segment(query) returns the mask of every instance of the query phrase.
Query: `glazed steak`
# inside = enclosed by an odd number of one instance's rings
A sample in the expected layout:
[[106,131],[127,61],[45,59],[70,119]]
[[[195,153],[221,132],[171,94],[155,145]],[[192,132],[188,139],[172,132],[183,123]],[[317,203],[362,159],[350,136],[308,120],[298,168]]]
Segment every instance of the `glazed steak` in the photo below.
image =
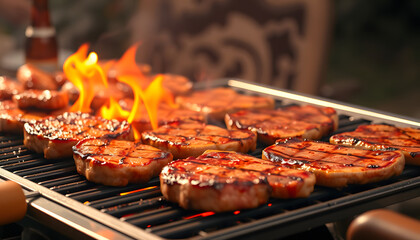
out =
[[176,98],[176,103],[180,105],[183,108],[188,109],[202,113],[207,117],[213,118],[217,120],[223,120],[226,113],[229,113],[244,109],[274,109],[274,100],[268,97],[244,95],[238,93],[232,89],[226,88],[215,88],[207,90],[196,91],[187,96],[180,96]]
[[142,142],[144,143],[172,153],[175,159],[184,158],[191,156],[197,156],[208,150],[221,150],[242,152],[245,153],[256,149],[256,136],[253,132],[246,130],[228,130],[215,126],[199,122],[193,121],[182,122],[178,121],[163,126],[153,131],[147,131],[142,133]]
[[1,76],[0,77],[0,100],[4,100],[11,99],[13,96],[14,95],[19,93],[23,91],[23,86],[18,83],[18,82],[8,78],[9,77]]
[[19,109],[16,103],[11,100],[0,101],[0,132],[14,133],[21,134],[23,133],[23,129],[24,123],[31,122],[42,119],[48,115],[44,112],[40,112],[30,111]]
[[267,202],[270,196],[277,198],[289,198],[306,197],[313,191],[315,180],[314,174],[304,171],[281,167],[279,164],[266,161],[247,155],[234,152],[210,150],[199,156],[174,161],[164,167],[160,175],[161,189],[163,196],[170,201],[178,203],[183,208],[196,210],[222,212],[256,207]]
[[131,127],[126,121],[108,120],[85,113],[75,112],[66,112],[59,116],[46,118],[33,122],[25,123],[24,128],[24,145],[29,149],[39,153],[43,153],[45,158],[51,159],[71,157],[73,155],[72,148],[77,142],[85,138],[96,138],[103,137],[127,139],[131,139],[132,137]]
[[67,92],[61,91],[63,92],[51,90],[37,90],[31,89],[33,90],[26,90],[20,93],[13,96],[13,100],[15,101],[19,108],[24,109],[29,108],[33,108],[41,110],[48,111],[61,109],[67,107],[69,102],[69,98]]
[[275,145],[270,146],[263,150],[263,159],[278,163],[290,168],[306,170],[315,173],[316,177],[316,184],[331,187],[343,187],[349,184],[364,184],[383,180],[399,174],[403,171],[405,161],[403,154],[399,151],[376,151],[356,149],[349,147],[314,141],[297,139],[282,139],[277,141]]
[[158,176],[163,167],[172,160],[172,155],[168,153],[148,145],[144,145],[139,142],[109,139],[86,139],[77,143],[73,148],[73,155],[78,173],[85,176],[88,180],[94,182],[112,186],[124,186],[130,183],[143,183],[148,181],[153,177]]
[[[171,107],[170,105],[165,103],[158,104],[157,113],[157,122],[158,126],[169,124],[174,122],[190,120],[195,121],[204,122],[204,117],[198,112],[193,111],[186,109],[182,109]],[[137,130],[141,132],[153,129],[151,123],[151,121],[146,108],[144,105],[140,105],[138,108],[140,118],[137,118],[131,123]],[[134,100],[125,98],[120,100],[119,103],[124,110],[132,111]]]
[[407,163],[411,164],[420,165],[420,129],[408,128],[402,128],[386,125],[363,125],[358,127],[355,131],[342,133],[335,135],[330,138],[330,142],[334,144],[344,145],[373,150],[401,150],[404,154]]
[[273,144],[277,138],[300,137],[307,139],[318,139],[337,129],[338,125],[338,119],[336,111],[334,109],[327,107],[317,107],[308,105],[302,106],[297,106],[294,105],[273,110],[262,109],[258,110],[246,110],[240,111],[226,115],[225,120],[228,129],[248,129],[258,133],[258,139],[267,144]]

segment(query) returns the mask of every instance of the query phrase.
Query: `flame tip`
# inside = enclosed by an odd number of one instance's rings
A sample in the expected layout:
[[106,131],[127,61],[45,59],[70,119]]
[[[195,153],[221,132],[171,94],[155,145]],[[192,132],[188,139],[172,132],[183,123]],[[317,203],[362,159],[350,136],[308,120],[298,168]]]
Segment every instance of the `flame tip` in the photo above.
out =
[[[95,96],[95,89],[92,87],[101,83],[107,90],[109,87],[108,78],[106,74],[113,66],[118,73],[116,77],[118,82],[125,83],[131,87],[134,93],[134,104],[130,111],[123,110],[118,101],[111,96],[106,104],[101,107],[99,111],[100,115],[107,119],[117,119],[126,120],[130,123],[140,118],[140,104],[144,105],[150,120],[153,129],[158,128],[157,112],[158,106],[161,101],[166,101],[170,106],[174,106],[173,96],[163,88],[162,83],[164,78],[164,74],[157,74],[147,87],[143,90],[143,85],[150,81],[143,73],[135,61],[136,51],[142,42],[137,42],[128,49],[118,61],[113,60],[109,61],[101,67],[98,63],[98,55],[95,51],[88,54],[89,44],[87,43],[82,44],[76,52],[67,58],[63,66],[64,73],[67,77],[79,90],[79,97],[69,110],[72,111],[91,112],[90,106]],[[140,132],[134,128],[134,134],[137,141],[140,137]]]

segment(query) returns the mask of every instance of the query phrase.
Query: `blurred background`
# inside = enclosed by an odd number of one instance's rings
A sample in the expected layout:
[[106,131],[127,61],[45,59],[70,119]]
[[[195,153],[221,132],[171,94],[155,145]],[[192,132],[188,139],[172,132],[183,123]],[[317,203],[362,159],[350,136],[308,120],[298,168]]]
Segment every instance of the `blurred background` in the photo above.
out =
[[[420,2],[413,0],[400,1],[396,0],[348,0],[320,1],[323,9],[311,10],[314,4],[304,0],[264,1],[199,1],[193,0],[175,1],[99,0],[92,1],[72,0],[50,0],[50,10],[53,24],[56,28],[61,62],[82,44],[88,42],[101,59],[119,58],[129,46],[138,41],[142,42],[138,61],[149,64],[155,72],[173,72],[186,75],[196,81],[209,80],[220,77],[240,77],[249,80],[291,89],[420,119],[420,54]],[[23,62],[24,31],[29,22],[30,0],[0,0],[0,74],[12,75]],[[300,88],[294,82],[305,70],[312,71],[303,78],[304,86],[315,85],[310,89]],[[314,32],[318,33],[316,40],[306,39]],[[217,39],[211,42],[209,36]],[[312,55],[318,56],[311,60]],[[206,43],[200,45],[194,42]],[[302,59],[307,61],[301,64]]]
[[343,96],[344,101],[413,117],[420,118],[420,106],[416,104],[420,102],[420,27],[420,1],[410,1],[386,0],[382,1],[342,0],[334,2],[335,19],[333,24],[332,41],[329,52],[325,82],[339,90],[346,87],[352,90]]

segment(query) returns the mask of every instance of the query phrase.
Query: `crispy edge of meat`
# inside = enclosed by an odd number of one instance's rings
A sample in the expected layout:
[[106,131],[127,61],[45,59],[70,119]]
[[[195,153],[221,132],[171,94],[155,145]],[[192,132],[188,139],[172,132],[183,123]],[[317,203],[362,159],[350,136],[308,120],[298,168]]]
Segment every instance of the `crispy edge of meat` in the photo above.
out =
[[[73,156],[73,152],[72,148],[79,140],[70,139],[66,140],[61,140],[49,139],[42,136],[37,135],[28,133],[25,128],[23,131],[24,135],[24,145],[30,150],[34,151],[38,153],[44,154],[44,158],[49,159],[71,158]],[[123,133],[114,139],[125,140],[133,140],[133,132],[131,128],[130,128],[129,132]]]
[[[252,129],[247,128],[247,130],[254,132],[257,136],[258,141],[263,143],[267,145],[271,145],[275,143],[277,139],[282,138],[297,137],[301,137],[305,139],[319,139],[323,136],[321,130],[316,128],[314,128],[307,130],[301,131],[304,133],[300,135],[292,134],[294,135],[292,135],[277,137],[271,135],[265,132],[264,133],[260,132],[255,128],[250,128]],[[234,120],[231,118],[229,113],[228,112],[225,116],[225,124],[229,130],[245,130],[243,129],[238,127]]]
[[[344,141],[340,141],[340,140],[333,137],[336,135],[334,135],[330,137],[329,141],[331,144],[347,146],[352,147],[359,149],[372,150],[379,150],[383,149],[377,146],[382,146],[380,143],[376,144],[366,143],[365,141],[361,140],[353,141],[356,139],[354,138],[348,138],[348,140]],[[403,154],[405,158],[405,163],[407,164],[420,166],[420,154],[416,154],[414,157],[409,152],[402,150],[400,150]]]
[[24,145],[30,150],[43,154],[45,159],[51,159],[70,158],[73,154],[72,148],[78,141],[76,140],[58,141],[51,140],[31,134],[27,133],[27,131],[23,131],[24,133]]
[[24,122],[17,120],[10,119],[2,117],[0,117],[0,132],[5,133],[13,133],[21,135],[24,132],[23,129]]
[[[257,96],[263,98],[267,101],[263,104],[257,105],[250,107],[227,106],[222,108],[218,108],[213,106],[208,106],[197,103],[194,101],[194,97],[200,97],[195,95],[200,93],[209,94],[205,91],[213,92],[211,91],[226,91],[226,94],[236,94],[239,96],[243,95],[236,92],[232,88],[219,87],[221,88],[217,88],[206,90],[202,90],[197,92],[193,92],[189,95],[180,95],[175,98],[175,103],[181,106],[181,108],[199,112],[201,112],[206,119],[213,119],[218,121],[222,121],[226,114],[236,112],[240,110],[253,109],[274,109],[275,105],[275,102],[273,98],[266,96]],[[248,96],[247,94],[243,96]]]
[[0,74],[0,100],[5,100],[10,99],[14,96],[12,95],[18,94],[23,91],[23,87],[20,83],[5,76],[1,76]]
[[[272,187],[276,184],[270,180],[270,175],[268,175],[268,183],[271,187],[271,197],[276,198],[288,199],[291,198],[302,198],[307,197],[313,192],[315,183],[316,182],[316,178],[314,174],[305,170],[295,169],[289,169],[292,171],[302,171],[308,174],[308,178],[302,178],[301,181],[290,181],[286,186],[282,187]],[[206,154],[214,152],[227,152],[220,150],[207,150],[202,154]],[[241,154],[243,153],[238,153],[231,151],[227,151],[236,154]],[[296,191],[288,191],[292,188],[296,190]],[[266,160],[265,158],[261,160]],[[294,192],[294,194],[290,193]],[[288,167],[283,167],[286,168]]]
[[27,89],[38,89],[42,90],[46,89],[51,90],[57,90],[58,88],[58,83],[57,83],[52,75],[38,68],[35,65],[28,63],[19,67],[17,71],[17,78],[20,83]]
[[[369,171],[361,171],[355,172],[343,171],[335,172],[323,170],[315,169],[309,166],[298,167],[297,169],[302,169],[314,173],[316,177],[316,185],[339,188],[344,187],[350,184],[364,184],[381,181],[397,175],[401,174],[404,168],[405,164],[405,159],[402,152],[399,158],[395,159],[394,163],[389,166],[379,169],[369,169]],[[266,149],[264,149],[261,157],[265,160],[271,161],[272,160],[267,158],[265,153]]]
[[[248,187],[248,191],[241,190],[234,184],[224,184],[223,188],[203,187],[192,185],[189,180],[169,184],[165,183],[167,169],[171,166],[166,166],[161,172],[160,177],[161,189],[162,193],[167,200],[178,203],[182,207],[186,209],[192,209],[206,211],[213,211],[218,212],[240,210],[238,209],[254,208],[266,203],[270,197],[287,199],[305,197],[309,196],[313,191],[315,183],[315,175],[308,172],[308,177],[300,181],[290,181],[291,185],[287,185],[280,187],[273,187],[269,179],[267,183],[252,184]],[[208,150],[203,154],[214,152],[227,152],[218,150]],[[291,197],[290,188],[297,189]],[[301,170],[289,169],[292,171],[307,171]],[[175,175],[180,174],[175,172]]]
[[182,145],[172,144],[168,140],[163,140],[155,136],[156,135],[147,136],[148,132],[142,132],[142,142],[146,144],[150,145],[165,151],[171,152],[175,160],[189,157],[196,157],[202,154],[207,150],[212,150],[233,151],[245,153],[252,151],[256,149],[257,136],[255,133],[249,138],[238,140],[237,141],[233,140],[223,144],[207,144],[203,146]]
[[393,176],[396,176],[401,174],[404,168],[405,162],[404,157],[402,154],[401,157],[395,161],[395,163],[388,167],[380,169],[374,169],[369,171],[363,172],[352,173],[346,172],[337,172],[329,173],[325,171],[319,170],[305,169],[308,171],[312,171],[316,176],[316,184],[329,187],[336,187],[334,188],[344,187],[350,184],[364,184],[376,182],[387,179]]
[[[272,185],[272,191],[271,196],[274,198],[288,199],[299,198],[305,198],[309,196],[313,191],[316,183],[316,175],[310,172],[309,176],[301,181],[293,181],[284,187],[273,187]],[[296,192],[292,195],[288,189],[289,188],[295,188]]]
[[112,164],[102,164],[94,159],[89,157],[85,158],[78,154],[73,152],[73,157],[75,162],[76,168],[78,173],[86,177],[86,179],[92,182],[98,183],[110,186],[125,186],[130,183],[143,183],[147,182],[152,178],[159,175],[160,172],[165,165],[172,161],[172,155],[169,153],[167,158],[156,160],[158,161],[152,160],[149,165],[145,166],[109,166]]
[[69,97],[67,92],[62,91],[50,90],[35,90],[26,90],[19,94],[13,96],[13,100],[19,108],[23,109],[30,108],[34,108],[47,111],[58,110],[63,109],[68,106],[69,101]]
[[29,121],[32,121],[30,120],[27,121],[23,119],[25,118],[29,118],[29,116],[33,116],[34,117],[33,121],[38,120],[48,115],[45,114],[47,113],[41,112],[27,112],[25,113],[22,109],[22,111],[21,115],[17,116],[11,115],[8,113],[0,113],[0,132],[7,133],[13,133],[21,135],[23,135],[24,129],[24,124]]
[[160,180],[161,191],[164,197],[169,201],[177,203],[184,209],[190,209],[202,211],[210,211],[219,212],[232,211],[242,209],[255,208],[267,202],[270,196],[270,188],[268,184],[258,184],[250,186],[248,191],[244,191],[236,187],[232,184],[227,184],[222,188],[217,190],[211,187],[200,187],[194,186],[188,182],[182,185],[177,183],[172,185],[166,184],[161,175]]

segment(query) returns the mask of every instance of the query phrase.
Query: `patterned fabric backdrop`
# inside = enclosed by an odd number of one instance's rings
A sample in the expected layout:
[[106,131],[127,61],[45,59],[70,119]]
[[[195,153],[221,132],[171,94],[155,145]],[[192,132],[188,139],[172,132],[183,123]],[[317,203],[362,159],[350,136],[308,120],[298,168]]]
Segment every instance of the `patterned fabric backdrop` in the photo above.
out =
[[196,81],[201,81],[225,77],[238,78],[269,84],[291,89],[296,75],[297,60],[301,57],[302,43],[306,30],[305,22],[306,8],[301,2],[285,1],[254,0],[240,1],[227,1],[223,0],[207,1],[188,0],[180,1],[161,0],[141,3],[138,15],[133,21],[134,39],[142,42],[139,52],[138,58],[142,62],[150,63],[155,72],[171,72],[185,75]]

